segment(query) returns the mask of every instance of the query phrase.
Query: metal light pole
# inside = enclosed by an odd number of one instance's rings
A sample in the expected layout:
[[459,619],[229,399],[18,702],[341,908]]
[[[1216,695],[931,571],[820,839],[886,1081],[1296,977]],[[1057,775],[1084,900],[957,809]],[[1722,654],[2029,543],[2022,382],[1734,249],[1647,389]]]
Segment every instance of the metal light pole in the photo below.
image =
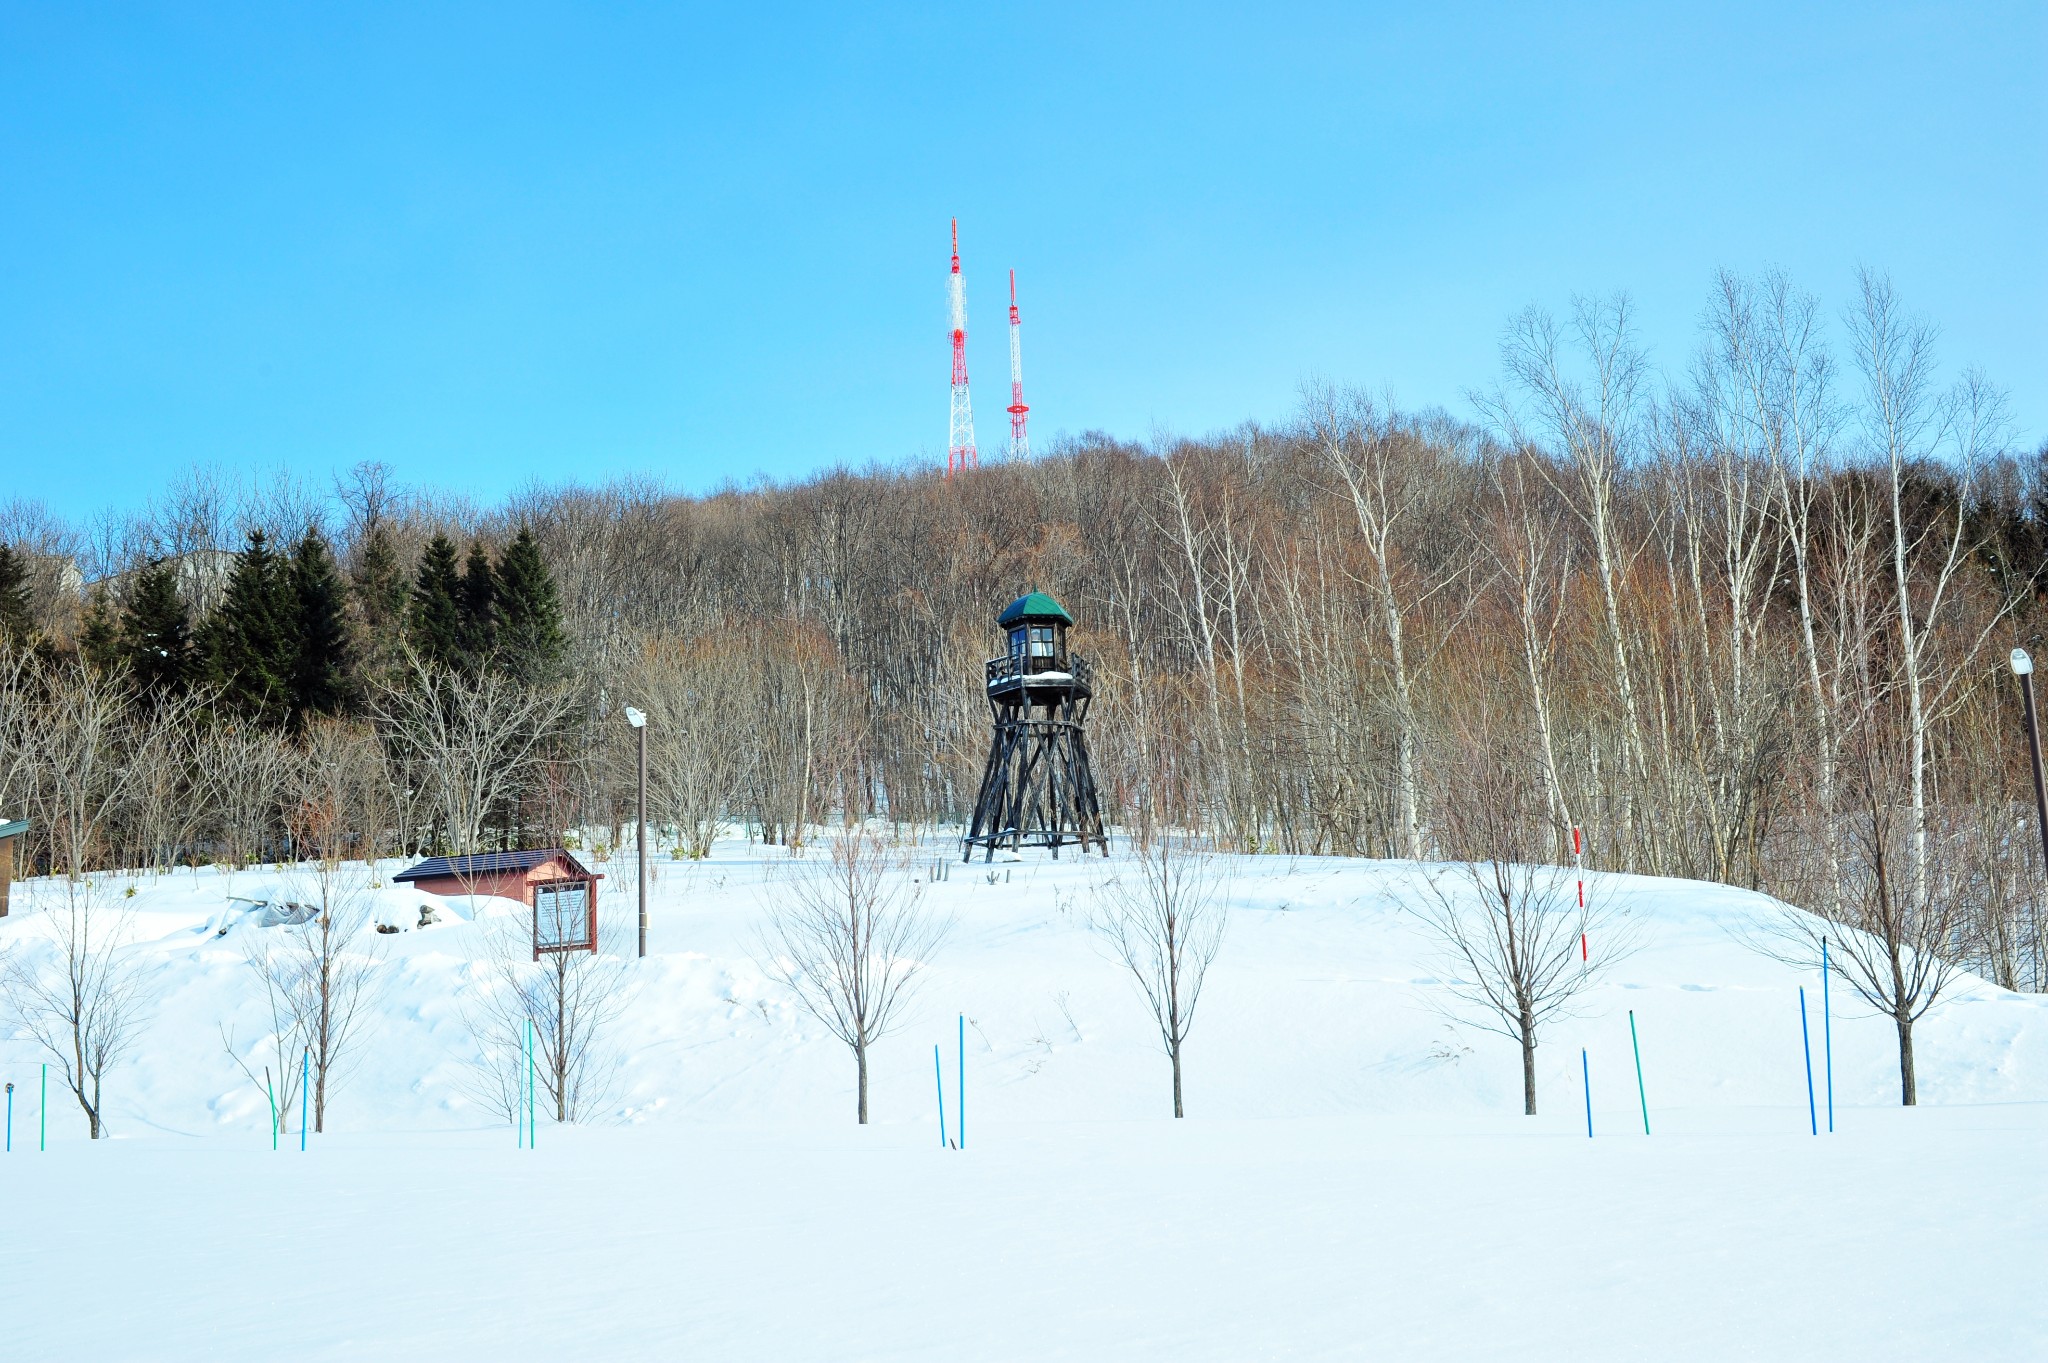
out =
[[2031,680],[2033,661],[2025,649],[2014,648],[2009,657],[2010,665],[2019,682],[2022,691],[2032,773],[2044,853],[2044,869],[2048,869],[2048,786],[2044,786],[2042,754],[2037,715]]
[[646,799],[647,785],[646,740],[646,715],[638,709],[628,706],[624,708],[625,717],[636,732],[638,752],[637,810],[638,828],[636,847],[638,870],[638,956],[644,959],[647,953],[648,916],[647,909]]

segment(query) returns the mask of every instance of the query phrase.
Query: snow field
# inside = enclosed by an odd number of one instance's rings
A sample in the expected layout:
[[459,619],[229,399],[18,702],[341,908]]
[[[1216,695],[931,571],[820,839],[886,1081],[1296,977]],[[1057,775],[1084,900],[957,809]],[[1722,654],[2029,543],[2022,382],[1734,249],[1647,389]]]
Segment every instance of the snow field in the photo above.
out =
[[[706,864],[656,863],[650,960],[636,965],[618,1096],[604,1120],[574,1129],[543,1122],[536,1152],[464,1094],[476,904],[433,927],[376,938],[387,979],[358,1065],[309,1153],[269,1150],[264,1103],[222,1052],[221,1025],[252,1037],[261,1005],[236,935],[214,937],[227,897],[281,889],[284,871],[142,877],[132,901],[162,996],[144,1045],[110,1081],[113,1141],[92,1148],[75,1109],[52,1095],[50,1152],[34,1152],[34,1057],[22,1040],[0,1041],[0,1073],[16,1081],[15,1151],[0,1164],[0,1279],[9,1286],[8,1354],[109,1359],[712,1357],[777,1359],[1726,1358],[2033,1358],[2048,1339],[2048,1315],[2033,1284],[2048,1245],[2040,1160],[2048,1130],[2048,1028],[2042,1002],[1970,981],[1920,1032],[1922,1109],[1898,1110],[1892,1031],[1835,990],[1836,1136],[1809,1137],[1795,988],[1808,984],[1819,1066],[1818,982],[1750,953],[1729,935],[1755,898],[1721,886],[1597,876],[1646,923],[1645,944],[1540,1049],[1542,1116],[1523,1119],[1514,1044],[1443,1018],[1442,960],[1399,908],[1425,870],[1402,863],[1247,858],[1233,865],[1231,926],[1188,1045],[1188,1121],[1171,1122],[1167,1067],[1135,992],[1085,927],[1099,860],[956,866],[927,896],[955,921],[901,1030],[874,1053],[873,1127],[854,1127],[851,1057],[761,977],[751,939],[781,853],[723,842]],[[967,1015],[968,1149],[939,1149],[930,1050],[941,1043],[953,1117],[956,1018]],[[608,947],[631,951],[632,864],[607,866]],[[1642,1137],[1626,1023],[1640,1027],[1654,1136]],[[1585,1140],[1578,1050],[1589,1051],[1597,1140]],[[37,915],[18,911],[0,938],[34,948]],[[387,918],[416,922],[418,894],[385,890]]]

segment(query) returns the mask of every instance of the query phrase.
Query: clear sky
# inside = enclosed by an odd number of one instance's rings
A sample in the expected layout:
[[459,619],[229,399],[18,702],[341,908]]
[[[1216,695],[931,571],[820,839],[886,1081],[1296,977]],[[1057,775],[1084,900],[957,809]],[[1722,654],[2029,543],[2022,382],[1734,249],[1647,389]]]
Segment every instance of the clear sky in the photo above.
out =
[[72,515],[135,504],[173,469],[291,467],[316,477],[364,458],[488,502],[528,482],[642,473],[682,488],[944,453],[947,404],[946,219],[960,216],[981,445],[1003,444],[1008,383],[1002,272],[1018,269],[1035,436],[1098,429],[1135,439],[1286,418],[1310,375],[1391,391],[1403,404],[1451,406],[1495,379],[1502,323],[1529,302],[1563,309],[1573,293],[1630,289],[1657,359],[1682,366],[1715,269],[1783,267],[1838,309],[1861,262],[1889,270],[1907,302],[1940,323],[1948,372],[1979,364],[2010,391],[2022,443],[2048,438],[2048,5],[2016,4],[1403,5],[601,6],[592,4],[56,5],[0,0],[0,487]]

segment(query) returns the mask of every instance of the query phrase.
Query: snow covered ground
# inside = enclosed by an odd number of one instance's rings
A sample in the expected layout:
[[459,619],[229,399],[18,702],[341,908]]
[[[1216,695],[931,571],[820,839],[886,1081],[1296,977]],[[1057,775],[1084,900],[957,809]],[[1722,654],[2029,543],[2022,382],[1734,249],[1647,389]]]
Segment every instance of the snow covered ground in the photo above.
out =
[[[1726,887],[1626,877],[1596,878],[1646,922],[1646,942],[1541,1049],[1542,1116],[1523,1118],[1513,1044],[1443,1018],[1442,962],[1403,909],[1422,873],[1410,864],[1264,857],[1235,863],[1230,930],[1189,1043],[1186,1121],[1171,1121],[1168,1068],[1133,989],[1085,926],[1100,860],[957,866],[927,894],[954,922],[903,1028],[876,1051],[872,1127],[854,1126],[851,1058],[754,966],[752,932],[781,852],[723,842],[706,864],[658,863],[650,960],[635,965],[618,1096],[601,1122],[543,1129],[535,1152],[464,1092],[474,1049],[462,1013],[480,931],[463,904],[436,926],[375,938],[385,964],[375,1026],[312,1149],[270,1151],[265,1101],[225,1054],[223,1024],[246,1045],[262,1009],[237,928],[216,936],[228,898],[284,891],[288,872],[143,876],[132,899],[160,993],[154,1025],[110,1087],[111,1142],[90,1145],[75,1106],[52,1093],[49,1152],[35,1151],[36,1056],[24,1040],[0,1040],[0,1075],[17,1083],[13,1153],[0,1157],[0,1357],[101,1359],[1174,1359],[2016,1359],[2048,1356],[2048,1311],[2037,1280],[2048,1255],[2048,1002],[1970,982],[1923,1025],[1920,1110],[1899,1110],[1892,1031],[1834,992],[1836,1135],[1809,1136],[1796,987],[1809,986],[1819,1059],[1818,980],[1759,957],[1730,936],[1756,900]],[[957,1017],[967,1024],[967,1149],[939,1146],[931,1047],[942,1042],[952,1113]],[[631,950],[632,862],[607,866],[608,946]],[[1629,1048],[1628,1012],[1640,1029],[1654,1136],[1643,1136]],[[32,947],[41,932],[29,883],[0,939]],[[1579,1048],[1589,1053],[1595,1140],[1586,1139]],[[387,917],[414,923],[420,896],[389,889]]]

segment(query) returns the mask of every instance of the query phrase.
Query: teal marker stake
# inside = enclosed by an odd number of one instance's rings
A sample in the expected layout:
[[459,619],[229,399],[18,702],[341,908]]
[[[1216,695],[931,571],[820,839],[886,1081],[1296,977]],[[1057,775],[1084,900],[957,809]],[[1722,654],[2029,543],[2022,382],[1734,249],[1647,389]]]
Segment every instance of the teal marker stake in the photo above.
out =
[[1629,1018],[1632,1046],[1638,1083],[1644,1130],[1646,1136],[1651,1134],[1650,1122],[1647,1111],[1646,1092],[1644,1086],[1637,1032],[1633,1011],[1629,1010]]
[[1590,1089],[1589,1066],[1586,1050],[1582,1048],[1582,1084],[1585,1100],[1586,1121],[1588,1138],[1592,1139],[1594,1134],[1590,1101]]
[[310,1098],[310,1050],[304,1053],[302,1069],[302,1094],[301,1151],[305,1151],[307,1147],[307,1134],[308,1124],[307,1115]]
[[942,1148],[949,1146],[944,1115],[942,1061],[939,1045],[934,1043],[935,1078],[937,1086],[938,1116]]
[[1810,1132],[1817,1136],[1818,1128],[1812,1070],[1806,1003],[1803,986],[1799,990],[1800,1012],[1802,1032],[1802,1044],[1805,1057],[1806,1080],[1809,1100]]
[[39,1101],[39,1152],[46,1150],[47,1124],[47,1077],[48,1065],[43,1063],[41,1073],[41,1089]]
[[527,1053],[528,1063],[527,1086],[527,1109],[528,1149],[537,1149],[537,1127],[535,1119],[535,1086],[536,1064],[533,1024],[530,1018],[527,1023]]
[[5,1151],[11,1154],[11,1142],[14,1084],[10,1081],[5,1084],[6,1110],[5,1141]]
[[959,1016],[959,1061],[957,1115],[958,1133],[957,1148],[963,1150],[965,1145],[964,1132],[964,1078],[965,1074],[964,1059],[964,1013]]
[[1835,1012],[1827,1006],[1827,937],[1821,937],[1821,1056],[1827,1075],[1827,1129],[1831,1135],[1835,1130]]
[[[515,1071],[515,1084],[522,1084],[521,1088],[515,1088],[513,1110],[515,1125],[517,1148],[524,1149],[526,1140],[526,1121],[523,1088],[523,1084]],[[524,1029],[521,1036],[521,1057],[523,1070],[527,1059],[527,1039]]]

